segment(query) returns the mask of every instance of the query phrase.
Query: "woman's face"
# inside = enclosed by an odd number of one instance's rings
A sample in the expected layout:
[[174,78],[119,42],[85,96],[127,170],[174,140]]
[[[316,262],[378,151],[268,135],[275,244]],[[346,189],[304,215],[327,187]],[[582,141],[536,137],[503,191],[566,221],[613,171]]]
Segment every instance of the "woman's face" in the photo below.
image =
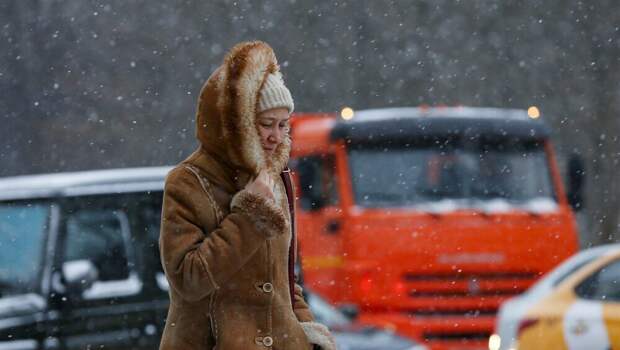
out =
[[262,112],[257,115],[257,126],[260,139],[261,145],[266,155],[272,155],[280,144],[283,142],[289,131],[289,120],[290,116],[287,108],[276,108],[268,110]]

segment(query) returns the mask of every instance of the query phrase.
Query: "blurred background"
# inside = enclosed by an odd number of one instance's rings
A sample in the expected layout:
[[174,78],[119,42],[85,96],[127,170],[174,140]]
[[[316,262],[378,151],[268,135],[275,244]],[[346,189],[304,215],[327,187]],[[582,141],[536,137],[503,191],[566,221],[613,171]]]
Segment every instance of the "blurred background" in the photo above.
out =
[[226,51],[239,41],[261,39],[274,47],[299,112],[336,112],[346,105],[356,109],[393,106],[456,105],[522,108],[537,106],[546,122],[551,125],[561,165],[574,153],[581,154],[586,164],[585,210],[580,213],[582,247],[619,239],[620,187],[618,176],[620,153],[620,2],[607,0],[593,2],[524,0],[519,2],[474,0],[464,1],[263,1],[102,1],[14,0],[0,2],[0,176],[92,169],[176,164],[195,148],[194,117],[197,95],[202,84],[220,63]]

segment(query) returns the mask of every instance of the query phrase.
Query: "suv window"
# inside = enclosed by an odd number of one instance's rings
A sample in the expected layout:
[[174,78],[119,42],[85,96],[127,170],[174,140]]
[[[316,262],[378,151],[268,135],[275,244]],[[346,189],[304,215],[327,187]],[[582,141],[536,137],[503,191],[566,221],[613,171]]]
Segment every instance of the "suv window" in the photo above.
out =
[[90,259],[98,270],[100,281],[122,280],[129,278],[128,256],[121,221],[122,214],[114,211],[97,210],[79,211],[67,219],[67,233],[65,251],[65,261]]
[[18,203],[0,203],[0,296],[26,293],[36,291],[40,276],[40,270],[47,234],[50,211],[50,205],[44,202],[34,203],[16,202]]
[[309,156],[298,159],[295,163],[295,170],[298,175],[301,195],[300,201],[300,205],[302,209],[307,211],[319,209],[324,207],[338,204],[337,180],[335,172],[335,161],[333,155],[318,155],[314,156]]
[[145,238],[147,239],[147,248],[151,256],[157,258],[157,263],[153,266],[156,270],[164,272],[159,258],[159,243],[161,212],[161,200],[153,199],[153,203],[145,204],[141,210],[143,228],[146,234]]
[[586,279],[575,288],[575,293],[582,298],[606,301],[620,301],[620,260],[617,260],[610,263],[594,273]]
[[155,278],[157,286],[162,290],[167,291],[169,290],[169,285],[164,273],[160,257],[159,243],[162,203],[162,198],[163,194],[160,192],[149,193],[141,207],[140,212],[144,226],[140,228],[145,231],[147,259],[149,260],[151,265],[155,271]]
[[129,223],[127,216],[123,211],[106,208],[99,209],[85,209],[77,211],[66,218],[66,236],[64,242],[64,262],[79,260],[90,260],[98,271],[98,281],[89,289],[84,292],[84,298],[92,299],[131,295],[138,293],[141,289],[142,284],[135,269],[135,261],[131,241]]

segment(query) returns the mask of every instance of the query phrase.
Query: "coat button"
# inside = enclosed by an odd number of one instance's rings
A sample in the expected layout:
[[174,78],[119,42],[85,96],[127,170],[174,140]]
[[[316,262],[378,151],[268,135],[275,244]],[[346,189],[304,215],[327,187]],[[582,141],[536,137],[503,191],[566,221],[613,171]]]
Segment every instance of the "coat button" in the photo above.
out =
[[272,346],[273,345],[273,341],[272,337],[268,336],[267,336],[263,338],[263,345],[267,346],[268,347]]
[[273,291],[273,287],[272,283],[267,282],[262,285],[262,289],[265,293],[269,293]]

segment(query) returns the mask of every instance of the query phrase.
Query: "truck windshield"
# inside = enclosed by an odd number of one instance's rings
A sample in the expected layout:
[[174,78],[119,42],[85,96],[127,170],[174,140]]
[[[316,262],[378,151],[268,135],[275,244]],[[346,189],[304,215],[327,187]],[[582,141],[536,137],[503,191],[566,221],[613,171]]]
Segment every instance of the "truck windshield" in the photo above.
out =
[[26,293],[35,291],[36,283],[40,280],[39,275],[41,265],[50,209],[50,205],[41,203],[36,204],[18,203],[0,203],[0,296]]
[[349,153],[355,198],[358,205],[366,207],[385,207],[418,206],[431,210],[451,210],[470,207],[481,207],[485,210],[506,210],[518,206],[538,211],[555,210],[556,202],[548,168],[548,162],[543,146],[539,143],[484,144],[464,145],[447,141],[436,140],[430,144],[393,146],[386,147],[350,146]]

